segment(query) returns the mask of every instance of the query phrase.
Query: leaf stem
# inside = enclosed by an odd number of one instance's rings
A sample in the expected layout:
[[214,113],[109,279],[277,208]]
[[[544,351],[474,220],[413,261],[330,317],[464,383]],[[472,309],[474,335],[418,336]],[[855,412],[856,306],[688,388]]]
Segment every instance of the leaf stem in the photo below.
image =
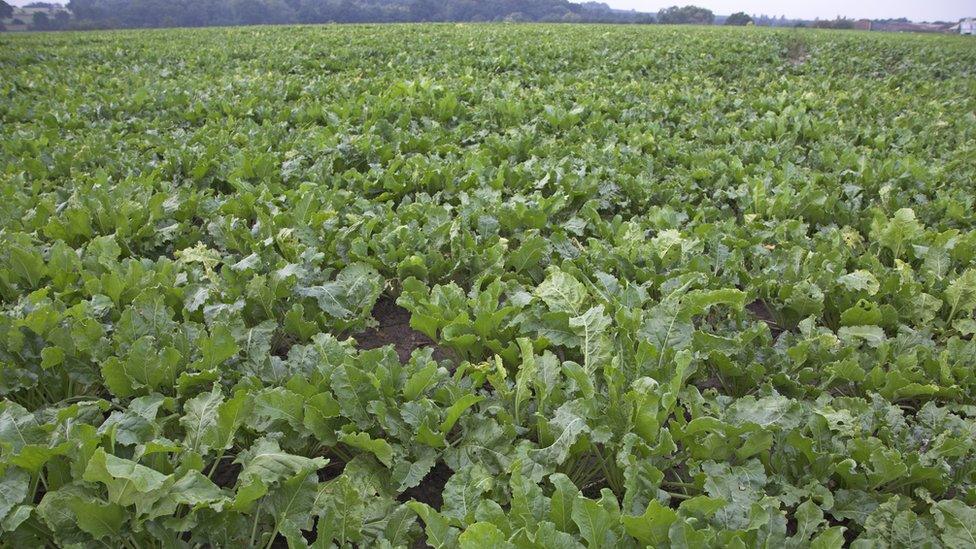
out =
[[699,488],[693,483],[673,481],[668,481],[664,480],[662,484],[676,487],[697,489]]
[[221,450],[215,459],[207,475],[207,477],[211,479],[216,469],[220,462],[223,458],[226,450]]
[[254,547],[255,541],[255,537],[260,516],[261,512],[261,501],[259,501],[255,512],[255,516],[253,521],[252,526],[249,544],[249,547]]

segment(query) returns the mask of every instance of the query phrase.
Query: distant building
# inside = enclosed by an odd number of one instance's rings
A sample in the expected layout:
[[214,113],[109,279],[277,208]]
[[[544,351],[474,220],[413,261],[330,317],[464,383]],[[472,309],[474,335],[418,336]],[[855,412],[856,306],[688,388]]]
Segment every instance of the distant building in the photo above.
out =
[[872,20],[862,19],[854,22],[854,29],[859,30],[872,30]]
[[12,16],[8,19],[0,19],[0,24],[8,31],[26,31],[31,29],[34,14],[39,13],[43,13],[52,19],[58,16],[59,11],[69,16],[70,12],[61,5],[52,5],[52,7],[42,6],[20,7],[14,7]]
[[972,18],[968,18],[960,21],[958,25],[959,29],[959,33],[963,35],[972,35],[976,34],[976,21]]
[[874,21],[871,27],[871,30],[891,32],[945,32],[949,28],[947,24],[933,23],[920,23],[896,21]]

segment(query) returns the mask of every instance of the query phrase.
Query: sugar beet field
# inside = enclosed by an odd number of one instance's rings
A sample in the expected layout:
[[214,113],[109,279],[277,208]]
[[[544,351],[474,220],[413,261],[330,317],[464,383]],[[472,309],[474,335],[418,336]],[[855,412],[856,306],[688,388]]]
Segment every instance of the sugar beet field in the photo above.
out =
[[271,27],[0,36],[0,545],[7,547],[202,548],[206,547],[777,548],[975,547],[976,530],[976,42],[962,37],[744,28],[452,24],[448,25]]

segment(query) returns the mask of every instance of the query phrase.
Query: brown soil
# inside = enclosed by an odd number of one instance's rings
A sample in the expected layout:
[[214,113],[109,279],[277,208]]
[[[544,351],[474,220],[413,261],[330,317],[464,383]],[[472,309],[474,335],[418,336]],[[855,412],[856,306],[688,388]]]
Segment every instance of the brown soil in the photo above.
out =
[[745,306],[754,316],[768,325],[774,339],[778,337],[784,330],[781,326],[778,325],[765,302],[761,300],[757,300]]
[[241,465],[232,461],[231,459],[223,459],[216,468],[212,476],[212,481],[218,486],[224,488],[233,488],[242,469]]
[[724,386],[720,380],[717,375],[713,375],[708,378],[704,380],[693,383],[699,390],[699,391],[703,392],[710,389],[714,389],[720,391],[724,390]]
[[383,295],[377,302],[372,311],[373,318],[378,322],[379,326],[353,335],[359,349],[364,350],[374,349],[388,345],[393,345],[400,360],[405,363],[415,349],[426,347],[435,347],[434,358],[438,360],[443,360],[451,357],[450,351],[436,346],[435,342],[425,335],[409,326],[410,314],[406,309],[398,306],[392,298]]
[[424,503],[439,511],[443,503],[443,490],[447,482],[454,473],[447,465],[439,460],[417,487],[406,490],[397,497],[398,501],[405,502],[412,500]]
[[331,458],[329,463],[324,468],[317,470],[317,475],[319,482],[327,482],[334,479],[342,474],[345,466],[345,463],[334,458]]
[[794,66],[798,66],[804,63],[809,58],[809,54],[805,44],[799,40],[794,40],[789,45],[787,55],[790,63]]

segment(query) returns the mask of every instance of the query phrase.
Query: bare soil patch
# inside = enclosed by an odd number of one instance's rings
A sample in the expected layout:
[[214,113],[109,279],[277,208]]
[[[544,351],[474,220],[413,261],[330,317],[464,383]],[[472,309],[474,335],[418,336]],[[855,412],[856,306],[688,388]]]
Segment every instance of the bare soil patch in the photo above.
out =
[[768,325],[774,339],[776,339],[784,330],[776,321],[771,313],[767,304],[760,299],[746,305],[746,309],[750,311],[754,316]]
[[789,41],[787,45],[786,57],[792,66],[798,66],[804,63],[810,56],[809,52],[803,40],[797,37],[793,37]]
[[405,363],[415,349],[426,347],[434,347],[434,359],[441,360],[450,358],[453,354],[448,350],[437,346],[435,342],[424,334],[410,327],[409,323],[410,317],[409,311],[397,305],[393,299],[383,295],[377,302],[372,311],[373,318],[378,322],[378,326],[353,335],[359,349],[364,350],[374,349],[388,345],[393,345],[400,360]]
[[440,510],[443,503],[443,491],[447,482],[454,473],[446,464],[439,460],[421,482],[416,487],[408,489],[401,493],[397,499],[402,502],[406,502],[413,500],[424,503],[435,509]]

